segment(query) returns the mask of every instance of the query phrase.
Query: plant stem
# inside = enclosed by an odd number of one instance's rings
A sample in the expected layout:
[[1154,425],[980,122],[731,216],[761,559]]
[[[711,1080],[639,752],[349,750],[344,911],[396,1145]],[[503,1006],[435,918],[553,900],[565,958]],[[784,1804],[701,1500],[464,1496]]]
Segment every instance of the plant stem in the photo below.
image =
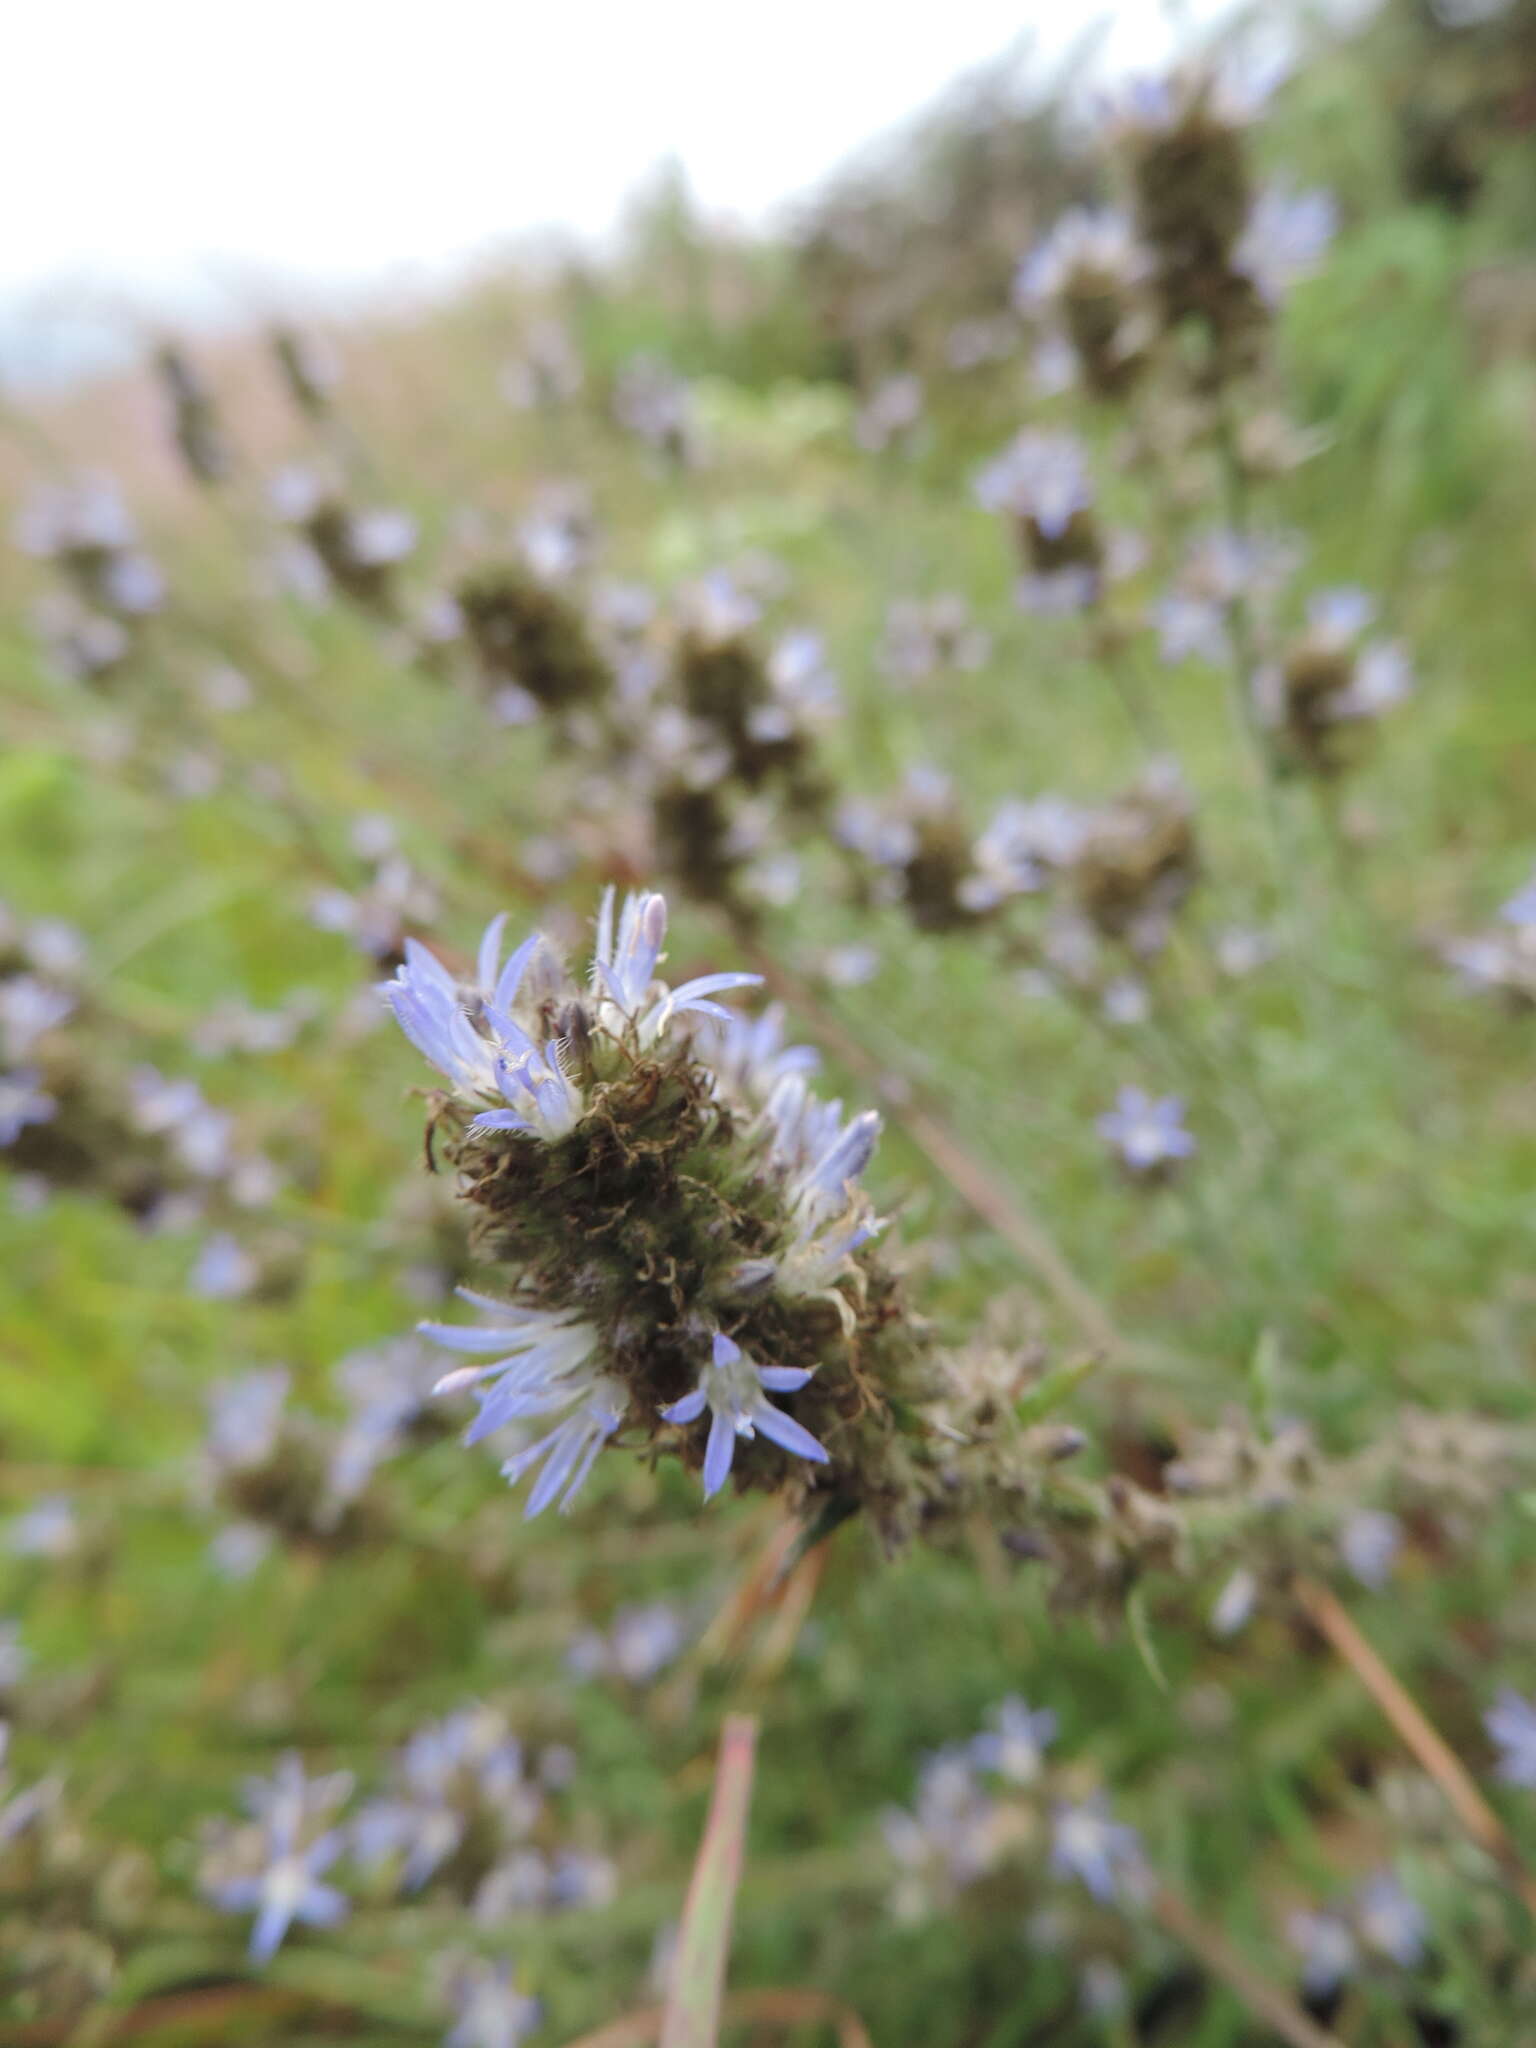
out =
[[1315,2023],[1294,2003],[1254,1969],[1234,1949],[1222,1933],[1202,1920],[1184,1898],[1165,1883],[1159,1883],[1152,1897],[1152,1913],[1160,1926],[1188,1949],[1215,1978],[1224,1984],[1255,2017],[1263,2021],[1291,2048],[1344,2048],[1338,2037]]
[[1458,1757],[1359,1628],[1335,1594],[1321,1582],[1301,1576],[1292,1583],[1298,1606],[1362,1683],[1412,1754],[1440,1789],[1468,1836],[1497,1863],[1529,1911],[1536,1913],[1536,1880],[1526,1868],[1513,1838]]

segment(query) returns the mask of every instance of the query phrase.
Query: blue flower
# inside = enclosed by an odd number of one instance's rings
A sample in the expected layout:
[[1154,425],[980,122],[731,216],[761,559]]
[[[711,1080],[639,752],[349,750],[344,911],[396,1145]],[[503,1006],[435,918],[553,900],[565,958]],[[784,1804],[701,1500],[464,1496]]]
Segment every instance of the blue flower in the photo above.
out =
[[1393,1873],[1384,1871],[1371,1878],[1358,1893],[1355,1904],[1356,1921],[1362,1942],[1404,1969],[1414,1967],[1422,1958],[1427,1930],[1426,1916]]
[[466,1958],[455,1968],[448,1982],[448,1995],[455,2022],[444,2038],[444,2048],[516,2048],[542,2021],[540,2002],[518,1990],[511,1962],[494,1963],[480,1958]]
[[42,1497],[28,1509],[5,1525],[4,1543],[13,1555],[58,1559],[70,1554],[80,1542],[80,1532],[72,1502],[67,1496],[59,1494]]
[[1315,269],[1338,230],[1338,210],[1333,195],[1322,187],[1295,192],[1273,185],[1259,194],[1233,256],[1236,267],[1250,276],[1264,298],[1272,304],[1279,300],[1289,285]]
[[1183,1125],[1184,1107],[1182,1100],[1173,1096],[1155,1099],[1136,1086],[1121,1089],[1114,1109],[1098,1117],[1096,1127],[1132,1173],[1148,1173],[1191,1155],[1197,1149],[1194,1137]]
[[610,885],[601,901],[592,972],[592,991],[598,1001],[596,1022],[621,1036],[627,1026],[636,1029],[642,1049],[654,1044],[676,1017],[691,1013],[729,1022],[733,1014],[709,998],[730,989],[761,985],[761,975],[741,973],[719,973],[693,978],[673,991],[655,981],[667,929],[666,899],[654,892],[628,895],[614,933],[614,890]]
[[482,1408],[465,1440],[472,1445],[509,1422],[571,1406],[592,1384],[601,1339],[596,1327],[573,1312],[520,1307],[460,1288],[459,1297],[493,1314],[498,1320],[486,1325],[463,1326],[423,1321],[420,1332],[449,1350],[474,1355],[499,1353],[486,1363],[455,1368],[436,1381],[435,1395],[475,1388]]
[[1287,1921],[1287,1936],[1302,1962],[1302,1992],[1314,1999],[1328,1998],[1338,1991],[1354,1972],[1359,1960],[1354,1936],[1344,1918],[1335,1911],[1297,1911]]
[[331,1831],[302,1846],[281,1826],[269,1831],[270,1859],[258,1874],[219,1879],[207,1885],[208,1895],[225,1911],[255,1913],[248,1950],[253,1962],[264,1964],[270,1960],[295,1922],[322,1927],[336,1925],[350,1909],[345,1895],[319,1880],[340,1855],[344,1845],[342,1836]]
[[310,1776],[297,1752],[285,1752],[269,1776],[252,1775],[245,1780],[240,1791],[246,1810],[275,1836],[295,1839],[302,1833],[322,1828],[351,1795],[354,1779],[346,1771]]
[[578,1677],[614,1676],[637,1688],[648,1685],[680,1655],[686,1642],[685,1624],[677,1608],[665,1600],[622,1608],[615,1616],[607,1636],[596,1630],[586,1630],[574,1639],[567,1653],[567,1667]]
[[725,1091],[749,1106],[758,1108],[770,1098],[778,1082],[792,1074],[804,1075],[816,1069],[820,1058],[812,1046],[784,1044],[784,1010],[781,1004],[772,1004],[755,1018],[738,1011],[723,1011],[721,1018],[704,1024],[696,1036],[695,1047]]
[[1362,1509],[1351,1515],[1344,1523],[1339,1534],[1339,1547],[1344,1563],[1359,1582],[1369,1590],[1379,1590],[1390,1578],[1402,1541],[1402,1524],[1395,1515],[1382,1510]]
[[615,1376],[594,1374],[585,1384],[579,1407],[547,1435],[504,1461],[501,1470],[510,1483],[515,1483],[543,1459],[545,1465],[530,1493],[524,1515],[531,1520],[559,1496],[560,1511],[569,1511],[600,1449],[622,1424],[629,1405],[628,1389]]
[[[463,986],[430,951],[413,939],[405,941],[405,962],[381,992],[405,1034],[463,1098],[485,1105],[470,1124],[475,1131],[513,1133],[553,1142],[573,1131],[586,1111],[585,1095],[569,1067],[569,1048],[562,1038],[540,1039],[530,1030],[548,999],[563,991],[574,997],[544,935],[534,932],[499,966],[504,916],[493,920],[480,941],[476,982]],[[696,1014],[728,1022],[732,1014],[710,999],[727,990],[759,984],[761,976],[733,973],[699,976],[672,991],[655,977],[667,929],[666,901],[654,892],[628,895],[615,925],[615,892],[610,887],[602,898],[591,977],[592,1032],[650,1048],[679,1017]]]
[[1044,1752],[1057,1733],[1057,1716],[1049,1709],[1031,1709],[1021,1697],[1009,1696],[992,1711],[990,1728],[972,1739],[969,1753],[976,1764],[1018,1785],[1031,1783],[1039,1776]]
[[1133,1828],[1113,1820],[1102,1794],[1080,1803],[1058,1805],[1052,1817],[1051,1869],[1057,1876],[1079,1880],[1101,1904],[1116,1903],[1137,1880],[1143,1868],[1140,1838]]
[[494,1097],[497,1092],[495,1068],[496,1047],[472,1025],[459,984],[431,951],[414,939],[405,940],[404,960],[393,980],[379,988],[404,1033],[416,1047],[454,1086],[468,1093]]
[[49,1121],[57,1111],[57,1100],[41,1087],[41,1075],[33,1068],[0,1075],[0,1148],[15,1144],[23,1129]]
[[252,1371],[219,1383],[211,1391],[208,1404],[208,1432],[204,1448],[205,1458],[214,1473],[247,1470],[264,1465],[277,1448],[292,1377],[286,1368],[277,1367]]
[[24,1060],[37,1042],[65,1021],[76,1008],[75,998],[32,974],[12,975],[0,985],[0,1047],[9,1061]]
[[1093,503],[1093,489],[1082,444],[1072,434],[1026,429],[975,478],[975,496],[986,509],[1010,514],[1029,521],[1046,539],[1061,539],[1075,517]]
[[1501,1752],[1498,1765],[1499,1775],[1508,1782],[1523,1787],[1536,1788],[1536,1704],[1509,1688],[1500,1691],[1495,1704],[1483,1717],[1485,1728]]
[[1355,586],[1340,586],[1315,593],[1308,602],[1306,618],[1309,632],[1331,646],[1346,648],[1353,644],[1371,623],[1375,613],[1375,604],[1367,592]]
[[767,1400],[765,1391],[792,1392],[805,1385],[812,1374],[798,1368],[754,1365],[732,1339],[717,1331],[712,1339],[712,1358],[694,1391],[660,1411],[664,1420],[683,1427],[701,1418],[707,1404],[712,1416],[703,1469],[704,1497],[711,1498],[724,1484],[732,1468],[737,1438],[752,1439],[758,1431],[793,1455],[818,1463],[829,1462],[825,1448],[799,1423]]
[[1499,913],[1502,920],[1518,928],[1536,927],[1536,877],[1534,877],[1502,905]]
[[439,1380],[433,1392],[444,1393],[475,1387],[482,1406],[464,1441],[472,1444],[511,1422],[564,1410],[572,1411],[546,1436],[510,1456],[500,1468],[512,1484],[543,1459],[545,1466],[529,1497],[525,1515],[532,1519],[561,1494],[562,1511],[570,1508],[600,1448],[622,1423],[630,1399],[622,1382],[598,1369],[600,1332],[576,1314],[518,1307],[460,1288],[461,1297],[497,1315],[497,1323],[478,1327],[423,1323],[420,1331],[448,1348],[469,1353],[499,1352],[488,1364],[456,1368]]
[[1139,246],[1128,218],[1116,208],[1070,208],[1020,264],[1014,280],[1014,302],[1022,312],[1044,311],[1077,277],[1096,281],[1101,292],[1107,287],[1129,288],[1145,279],[1149,267],[1146,252]]

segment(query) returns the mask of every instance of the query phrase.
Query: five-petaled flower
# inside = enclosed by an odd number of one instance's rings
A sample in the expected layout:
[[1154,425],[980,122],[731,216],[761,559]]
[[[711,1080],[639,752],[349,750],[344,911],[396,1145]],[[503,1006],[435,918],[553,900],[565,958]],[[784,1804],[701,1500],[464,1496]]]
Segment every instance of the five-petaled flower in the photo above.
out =
[[709,1498],[721,1489],[731,1470],[737,1438],[751,1439],[758,1431],[789,1453],[815,1463],[828,1463],[828,1452],[799,1422],[767,1400],[766,1391],[790,1393],[804,1386],[812,1375],[804,1369],[753,1364],[732,1339],[717,1331],[712,1339],[712,1358],[693,1391],[660,1411],[664,1420],[683,1427],[699,1419],[708,1405],[712,1417],[703,1466],[704,1495]]

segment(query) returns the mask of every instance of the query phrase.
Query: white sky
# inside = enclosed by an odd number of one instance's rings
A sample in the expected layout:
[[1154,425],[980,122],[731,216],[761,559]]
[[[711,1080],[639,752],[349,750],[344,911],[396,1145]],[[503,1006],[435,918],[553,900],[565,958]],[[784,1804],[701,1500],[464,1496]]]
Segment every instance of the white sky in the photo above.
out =
[[[6,17],[6,115],[0,127],[0,187],[11,197],[0,247],[0,315],[12,331],[24,315],[56,322],[85,308],[231,312],[249,296],[305,295],[440,276],[513,234],[549,224],[601,232],[654,164],[677,155],[706,208],[755,217],[813,183],[864,141],[929,101],[944,84],[1036,24],[1045,50],[1058,49],[1094,12],[1037,0],[781,0],[574,0],[260,0],[15,0]],[[1155,0],[1104,0],[1115,64],[1154,63],[1169,47],[1168,11]]]

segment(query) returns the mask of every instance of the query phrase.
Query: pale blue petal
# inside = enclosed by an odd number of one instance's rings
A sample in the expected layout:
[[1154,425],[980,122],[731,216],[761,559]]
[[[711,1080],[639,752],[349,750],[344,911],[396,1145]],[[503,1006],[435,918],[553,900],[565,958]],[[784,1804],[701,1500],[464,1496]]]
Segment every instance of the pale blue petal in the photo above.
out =
[[312,1926],[325,1927],[334,1925],[347,1916],[350,1902],[343,1893],[331,1886],[316,1884],[311,1887],[299,1910],[300,1917]]
[[533,1126],[510,1109],[486,1111],[478,1114],[472,1119],[469,1127],[471,1131],[482,1133],[507,1132],[534,1135]]
[[712,1421],[703,1469],[704,1499],[710,1499],[723,1486],[731,1470],[736,1440],[735,1428],[727,1415],[717,1412]]
[[417,1324],[418,1331],[446,1348],[466,1354],[481,1355],[505,1349],[511,1344],[515,1352],[517,1341],[515,1332],[505,1327],[488,1328],[423,1321]]
[[279,1947],[291,1923],[291,1910],[287,1903],[269,1899],[264,1903],[252,1929],[249,1945],[249,1953],[252,1960],[259,1964],[267,1963]]
[[477,982],[481,993],[490,991],[496,982],[502,939],[508,915],[505,911],[493,918],[486,928],[480,943],[477,962]]
[[803,1387],[813,1377],[810,1370],[770,1365],[758,1368],[758,1379],[767,1390],[779,1392],[793,1392]]
[[508,1010],[516,997],[528,963],[540,940],[541,934],[535,930],[512,954],[494,986],[493,1003],[500,1010]]
[[812,1462],[827,1463],[830,1458],[823,1446],[799,1423],[783,1411],[766,1402],[752,1413],[752,1422],[763,1434],[786,1451]]

